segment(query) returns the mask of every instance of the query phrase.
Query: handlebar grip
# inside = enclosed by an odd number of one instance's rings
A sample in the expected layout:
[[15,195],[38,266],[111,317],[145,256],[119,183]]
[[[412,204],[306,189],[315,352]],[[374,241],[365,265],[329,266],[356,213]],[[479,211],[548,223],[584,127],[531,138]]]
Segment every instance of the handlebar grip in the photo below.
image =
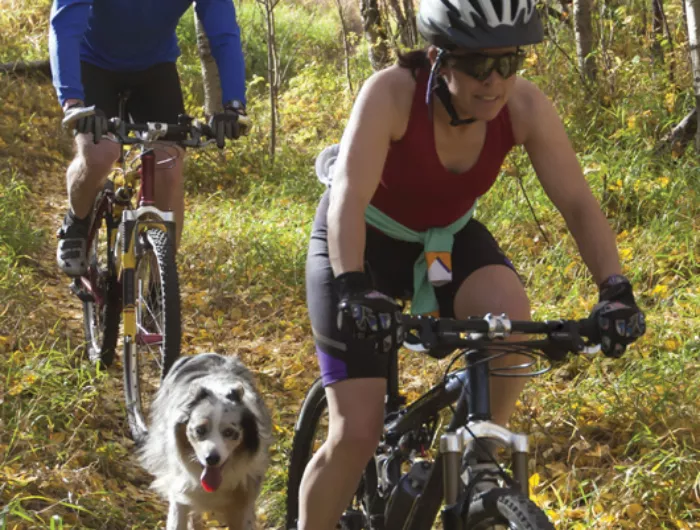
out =
[[588,319],[579,320],[579,332],[581,336],[587,338],[593,342],[600,342],[601,339],[599,327],[597,322],[591,318],[586,318]]

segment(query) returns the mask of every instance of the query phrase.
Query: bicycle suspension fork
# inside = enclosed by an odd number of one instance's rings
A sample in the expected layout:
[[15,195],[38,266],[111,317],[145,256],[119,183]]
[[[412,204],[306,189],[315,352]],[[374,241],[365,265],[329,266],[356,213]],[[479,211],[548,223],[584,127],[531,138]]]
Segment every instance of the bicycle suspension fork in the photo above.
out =
[[[440,440],[440,460],[442,460],[443,490],[445,507],[442,511],[443,526],[447,530],[461,530],[463,523],[462,513],[464,502],[469,502],[469,498],[459,497],[464,489],[461,485],[462,480],[462,456],[477,447],[478,439],[495,439],[499,444],[510,448],[511,453],[513,477],[525,495],[529,497],[528,444],[527,435],[513,433],[501,426],[491,422],[490,401],[490,378],[488,365],[477,352],[475,361],[467,369],[468,383],[462,394],[452,423]],[[466,426],[456,428],[455,419],[460,415],[468,420]]]

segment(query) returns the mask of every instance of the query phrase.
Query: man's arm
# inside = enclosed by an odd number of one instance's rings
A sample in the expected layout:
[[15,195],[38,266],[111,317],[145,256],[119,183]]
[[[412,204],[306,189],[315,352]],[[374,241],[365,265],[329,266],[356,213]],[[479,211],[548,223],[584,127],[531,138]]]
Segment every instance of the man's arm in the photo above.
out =
[[613,274],[620,274],[620,266],[615,237],[609,225],[589,187],[563,125],[551,102],[536,86],[526,81],[518,80],[523,83],[523,90],[527,103],[524,115],[529,117],[527,130],[525,134],[524,144],[537,175],[545,191],[564,218],[569,229],[577,243],[580,253],[598,286]]
[[233,0],[198,0],[195,5],[196,12],[204,27],[209,43],[212,54],[216,62],[219,73],[222,93],[223,105],[235,99],[246,104],[245,93],[245,65],[240,36],[240,30],[236,20],[236,15]]
[[54,86],[61,104],[65,108],[77,100],[84,100],[84,94],[81,79],[80,54],[80,43],[86,30],[93,0],[54,0],[51,13],[49,40],[50,60]]

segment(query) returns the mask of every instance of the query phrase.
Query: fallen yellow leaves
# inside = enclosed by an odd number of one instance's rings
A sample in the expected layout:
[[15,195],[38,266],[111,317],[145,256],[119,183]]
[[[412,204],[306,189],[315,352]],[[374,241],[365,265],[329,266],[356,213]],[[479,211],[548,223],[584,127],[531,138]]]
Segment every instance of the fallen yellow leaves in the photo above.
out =
[[20,380],[12,384],[11,385],[7,393],[11,396],[16,396],[26,389],[31,386],[35,383],[37,379],[37,375],[33,373],[25,373]]
[[644,510],[643,506],[637,503],[633,503],[626,506],[625,510],[625,514],[631,519],[636,519],[641,515]]
[[656,294],[658,295],[665,296],[668,292],[668,285],[661,284],[657,284],[652,291],[652,294]]

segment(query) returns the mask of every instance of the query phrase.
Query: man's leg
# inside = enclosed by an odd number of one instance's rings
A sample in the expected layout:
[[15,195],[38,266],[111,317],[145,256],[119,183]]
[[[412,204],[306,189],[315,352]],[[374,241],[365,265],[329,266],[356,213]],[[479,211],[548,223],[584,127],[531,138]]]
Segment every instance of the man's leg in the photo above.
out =
[[102,187],[114,163],[119,158],[119,145],[105,139],[94,145],[91,134],[80,134],[75,137],[76,155],[69,166],[66,174],[69,203],[69,210],[59,231],[59,243],[57,251],[57,260],[60,268],[69,276],[78,276],[87,272],[87,238],[91,214],[96,196]]
[[155,177],[155,204],[159,209],[174,212],[176,224],[176,245],[179,246],[184,222],[184,181],[183,177],[184,155],[184,149],[173,144],[163,143],[155,147],[157,163]]

